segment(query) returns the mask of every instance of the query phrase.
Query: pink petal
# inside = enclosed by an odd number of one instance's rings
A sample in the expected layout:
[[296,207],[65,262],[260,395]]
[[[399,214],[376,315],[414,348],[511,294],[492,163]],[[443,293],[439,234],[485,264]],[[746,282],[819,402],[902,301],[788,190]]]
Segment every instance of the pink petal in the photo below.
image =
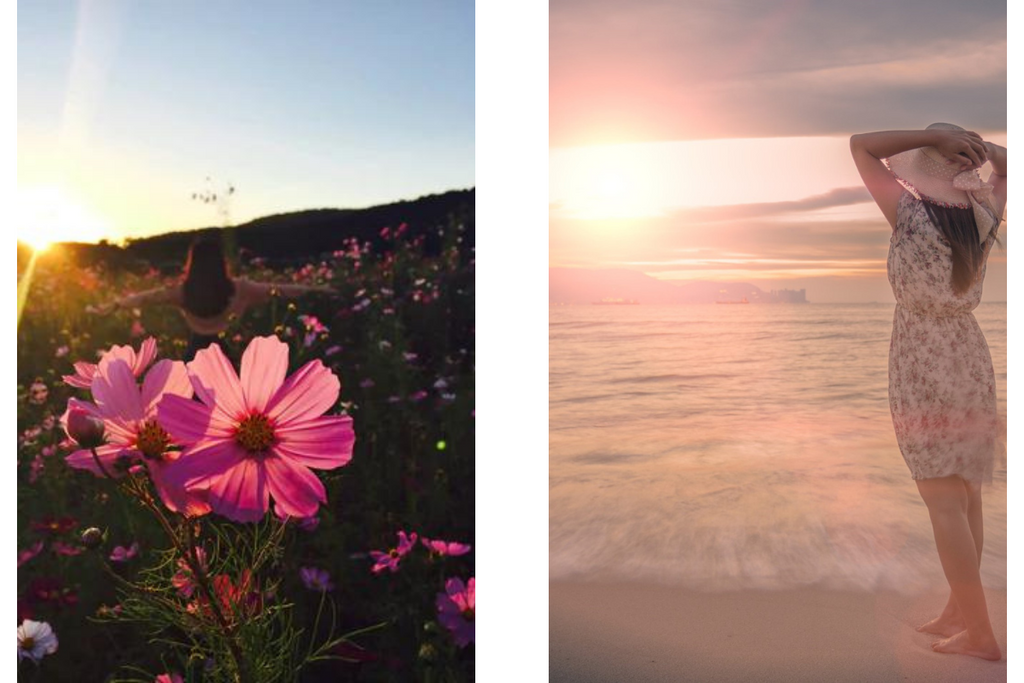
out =
[[247,453],[232,440],[206,440],[188,449],[168,467],[167,478],[191,490],[197,488],[201,489],[210,487],[231,469],[237,466],[243,461],[249,459]]
[[284,382],[288,367],[288,345],[281,341],[275,336],[253,338],[244,352],[241,363],[241,382],[246,404],[250,410],[262,413],[270,399]]
[[340,383],[337,377],[317,359],[306,364],[290,376],[267,404],[266,414],[280,426],[284,426],[291,422],[305,420],[318,417],[332,407],[337,400],[340,389]]
[[142,407],[139,391],[129,365],[125,361],[117,359],[107,363],[102,363],[92,383],[92,395],[105,418],[116,417],[126,421],[134,421],[143,419]]
[[[131,454],[135,452],[126,449],[122,446],[111,444],[106,444],[96,448],[96,453],[108,474],[116,478],[124,474],[117,471],[115,464],[122,453]],[[65,460],[71,468],[87,470],[100,477],[105,476],[96,463],[91,450],[82,449],[69,454]]]
[[177,443],[187,446],[191,446],[207,439],[224,439],[233,438],[236,425],[228,422],[211,407],[187,398],[174,394],[165,394],[157,405],[157,419],[159,423]]
[[251,458],[246,458],[213,481],[207,496],[213,511],[237,522],[257,522],[264,516],[269,506],[269,494],[266,472],[259,462]]
[[355,436],[352,426],[352,419],[348,416],[324,416],[309,421],[292,423],[275,429],[275,435],[280,442],[274,448],[288,457],[307,467],[319,469],[332,469],[347,464],[352,458]]
[[191,517],[201,516],[210,512],[210,506],[205,499],[205,492],[189,492],[173,477],[168,477],[168,472],[174,461],[169,459],[164,461],[150,460],[146,462],[154,486],[167,508],[174,512],[179,512]]
[[85,411],[89,414],[102,419],[102,415],[99,410],[99,408],[92,403],[75,398],[70,398],[65,411],[60,417],[59,422],[63,430],[67,433],[67,424],[68,416],[72,408],[78,408]]
[[309,469],[284,457],[269,456],[264,459],[263,464],[266,469],[268,485],[275,502],[275,511],[279,517],[307,517],[316,514],[320,503],[326,503],[326,492],[322,483],[316,475]]
[[237,422],[244,418],[248,413],[241,386],[234,369],[218,345],[214,344],[197,352],[195,359],[188,364],[189,374],[196,393],[204,403],[221,413],[224,419]]
[[76,374],[74,375],[64,375],[63,379],[66,384],[78,388],[90,388],[92,380],[95,374],[97,368],[96,364],[80,361],[73,364]]
[[190,400],[194,392],[184,363],[179,361],[164,360],[158,361],[147,373],[143,382],[141,397],[144,414],[147,418],[155,416],[156,405],[163,394],[170,394],[179,396]]
[[138,354],[132,367],[134,376],[141,376],[145,370],[155,358],[157,354],[157,343],[155,337],[150,337],[143,341]]
[[97,367],[98,371],[103,369],[111,363],[119,360],[124,362],[128,365],[129,369],[134,369],[136,362],[136,355],[134,349],[129,345],[114,345],[101,357]]

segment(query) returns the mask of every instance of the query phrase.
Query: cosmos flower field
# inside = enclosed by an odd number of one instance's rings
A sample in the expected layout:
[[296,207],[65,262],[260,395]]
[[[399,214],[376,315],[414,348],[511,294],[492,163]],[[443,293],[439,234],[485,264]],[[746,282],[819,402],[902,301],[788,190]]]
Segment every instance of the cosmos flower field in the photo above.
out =
[[30,279],[18,331],[18,573],[19,681],[462,681],[474,679],[474,259],[456,223],[439,230],[441,248],[426,252],[422,237],[410,240],[403,226],[381,228],[384,247],[349,240],[339,250],[300,262],[278,262],[245,254],[231,263],[234,274],[260,281],[328,286],[334,293],[277,298],[233,321],[221,340],[185,364],[187,329],[179,312],[167,306],[96,314],[104,303],[170,282],[177,276],[142,262],[116,270],[100,262],[83,265],[57,244],[18,277]]

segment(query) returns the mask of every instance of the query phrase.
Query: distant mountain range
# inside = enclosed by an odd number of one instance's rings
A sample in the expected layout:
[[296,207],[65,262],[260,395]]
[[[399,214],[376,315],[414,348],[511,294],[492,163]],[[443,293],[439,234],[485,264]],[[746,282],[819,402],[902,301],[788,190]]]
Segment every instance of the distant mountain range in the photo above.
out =
[[640,272],[622,269],[597,269],[549,268],[549,302],[560,304],[587,304],[604,299],[632,299],[644,304],[659,305],[713,303],[720,301],[740,301],[745,299],[750,303],[803,302],[804,290],[783,290],[775,293],[762,291],[758,286],[747,283],[708,281],[693,281],[677,284],[657,279]]

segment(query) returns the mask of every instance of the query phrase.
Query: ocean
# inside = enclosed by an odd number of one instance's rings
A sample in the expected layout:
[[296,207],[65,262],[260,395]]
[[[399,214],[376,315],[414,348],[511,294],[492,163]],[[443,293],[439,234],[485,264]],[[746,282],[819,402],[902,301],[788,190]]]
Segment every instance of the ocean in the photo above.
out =
[[[859,304],[636,306],[552,306],[549,319],[550,579],[652,581],[702,590],[766,589],[814,586],[852,590],[893,590],[910,593],[945,585],[927,513],[895,441],[887,397],[887,363],[893,304]],[[991,589],[1006,588],[1006,457],[996,461],[995,481],[984,489],[985,536],[981,581]],[[1006,304],[985,302],[974,311],[992,352],[1002,421],[1006,421]]]

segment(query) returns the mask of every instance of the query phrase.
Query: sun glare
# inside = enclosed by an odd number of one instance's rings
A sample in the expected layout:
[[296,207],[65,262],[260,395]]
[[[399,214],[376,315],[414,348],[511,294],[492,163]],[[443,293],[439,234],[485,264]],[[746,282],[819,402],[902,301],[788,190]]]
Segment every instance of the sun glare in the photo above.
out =
[[68,241],[90,242],[103,238],[109,232],[107,224],[61,188],[54,186],[19,187],[19,220],[16,230],[18,240],[29,245],[37,252],[41,252],[55,242]]
[[605,145],[579,149],[580,155],[575,161],[567,178],[564,208],[575,218],[599,220],[639,218],[659,215],[663,209],[653,197],[654,187],[649,178],[649,171],[627,145]]

